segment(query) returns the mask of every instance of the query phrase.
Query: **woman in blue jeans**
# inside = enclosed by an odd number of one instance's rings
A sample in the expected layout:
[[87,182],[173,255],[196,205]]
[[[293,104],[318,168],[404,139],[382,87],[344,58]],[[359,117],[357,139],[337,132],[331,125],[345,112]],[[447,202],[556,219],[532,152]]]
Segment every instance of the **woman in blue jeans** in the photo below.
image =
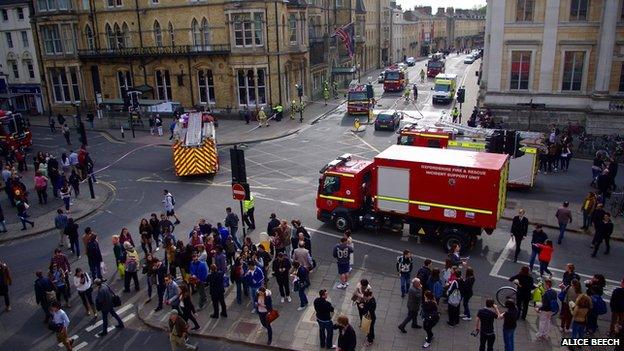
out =
[[308,304],[308,300],[305,292],[307,287],[309,286],[309,273],[306,267],[301,266],[299,262],[296,261],[292,263],[293,268],[293,272],[290,274],[298,279],[296,281],[293,285],[295,285],[299,295],[300,303],[300,307],[296,310],[300,311],[305,309]]
[[591,305],[591,298],[585,294],[580,294],[577,298],[574,304],[571,303],[572,320],[572,338],[577,339],[584,338],[587,321]]
[[504,341],[505,351],[514,351],[514,335],[518,317],[518,311],[515,302],[512,300],[508,300],[505,302],[505,306],[507,309],[503,317],[504,320],[503,325],[503,337]]

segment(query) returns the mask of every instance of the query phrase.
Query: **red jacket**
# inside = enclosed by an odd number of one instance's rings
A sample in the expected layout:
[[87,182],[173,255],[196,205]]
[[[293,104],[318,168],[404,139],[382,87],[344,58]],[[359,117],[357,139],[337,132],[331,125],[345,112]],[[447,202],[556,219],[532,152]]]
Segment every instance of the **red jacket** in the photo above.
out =
[[546,245],[542,244],[536,244],[534,245],[538,247],[539,251],[540,249],[538,259],[543,262],[550,262],[552,258],[552,255],[554,248],[551,246]]

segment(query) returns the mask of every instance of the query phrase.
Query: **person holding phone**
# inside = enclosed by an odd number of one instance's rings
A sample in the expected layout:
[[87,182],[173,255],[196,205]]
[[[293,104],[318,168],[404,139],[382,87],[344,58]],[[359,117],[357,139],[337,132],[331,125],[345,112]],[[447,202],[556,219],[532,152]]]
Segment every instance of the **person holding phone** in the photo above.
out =
[[472,334],[475,336],[480,333],[479,351],[485,351],[487,346],[487,351],[493,351],[493,347],[495,340],[494,322],[495,320],[503,317],[493,299],[486,299],[486,307],[478,311],[475,332]]

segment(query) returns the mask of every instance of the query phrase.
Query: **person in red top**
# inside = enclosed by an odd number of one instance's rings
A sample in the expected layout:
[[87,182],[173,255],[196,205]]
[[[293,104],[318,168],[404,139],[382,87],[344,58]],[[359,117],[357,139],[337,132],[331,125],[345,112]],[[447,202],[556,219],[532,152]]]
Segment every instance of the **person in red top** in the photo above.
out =
[[550,262],[552,258],[553,250],[554,250],[552,240],[546,240],[545,244],[533,244],[539,251],[538,259],[540,264],[540,276],[543,276],[544,272],[545,272],[552,276],[551,272],[548,268]]

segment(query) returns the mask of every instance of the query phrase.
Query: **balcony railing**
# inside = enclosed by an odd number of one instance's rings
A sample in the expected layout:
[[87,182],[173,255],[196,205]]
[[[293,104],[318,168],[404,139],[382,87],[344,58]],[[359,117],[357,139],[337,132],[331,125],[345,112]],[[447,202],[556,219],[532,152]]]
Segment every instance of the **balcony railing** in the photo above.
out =
[[130,48],[108,49],[109,48],[99,49],[83,49],[78,52],[80,58],[119,58],[140,57],[163,56],[174,56],[225,55],[230,54],[231,49],[229,44],[219,44],[215,45],[194,46],[190,45],[162,46],[134,47]]

